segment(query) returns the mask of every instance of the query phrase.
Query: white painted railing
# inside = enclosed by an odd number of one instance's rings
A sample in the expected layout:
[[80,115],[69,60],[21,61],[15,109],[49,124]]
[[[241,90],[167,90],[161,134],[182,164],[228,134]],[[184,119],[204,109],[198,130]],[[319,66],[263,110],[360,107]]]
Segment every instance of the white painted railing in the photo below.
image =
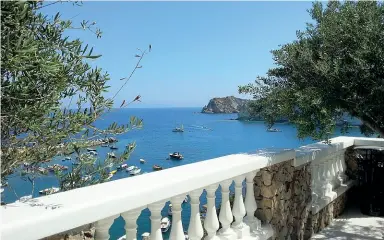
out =
[[[163,240],[160,226],[161,212],[166,202],[170,200],[172,204],[172,224],[170,240],[185,240],[181,219],[182,210],[181,204],[187,194],[190,198],[191,212],[188,233],[191,240],[200,240],[204,235],[203,227],[208,234],[205,239],[220,239],[229,240],[249,238],[256,239],[265,239],[271,235],[271,228],[267,226],[261,226],[260,220],[253,216],[257,207],[254,196],[253,179],[259,169],[292,159],[296,167],[309,162],[313,162],[313,179],[312,183],[314,200],[313,206],[320,202],[331,201],[338,189],[347,183],[344,174],[345,168],[343,158],[344,150],[348,147],[354,145],[384,145],[384,141],[366,138],[340,137],[332,139],[332,145],[327,145],[320,143],[305,146],[296,150],[283,149],[270,151],[260,151],[250,154],[235,154],[138,176],[114,181],[38,198],[23,203],[17,202],[1,207],[1,240],[18,240],[39,239],[56,234],[90,223],[95,223],[96,230],[95,239],[109,239],[109,230],[115,218],[122,216],[126,222],[125,227],[127,240],[135,240],[137,236],[137,219],[143,209],[148,208],[151,213],[151,225],[150,236],[151,240]],[[207,211],[203,225],[200,219],[199,198],[205,188],[207,195]],[[220,215],[216,215],[215,192],[220,184],[222,199]],[[235,198],[232,210],[229,203],[229,186],[235,181]],[[245,200],[243,200],[243,184],[246,180],[246,189]],[[221,222],[222,228],[218,229]]]

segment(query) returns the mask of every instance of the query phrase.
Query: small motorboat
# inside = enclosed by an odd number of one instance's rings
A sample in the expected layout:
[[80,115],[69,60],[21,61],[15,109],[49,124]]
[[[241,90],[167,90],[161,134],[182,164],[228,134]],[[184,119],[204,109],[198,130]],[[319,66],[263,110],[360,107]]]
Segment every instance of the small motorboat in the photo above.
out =
[[178,152],[173,152],[175,153],[170,153],[169,156],[171,159],[178,159],[179,160],[183,159],[183,156]]
[[184,129],[182,124],[181,127],[177,127],[172,130],[172,132],[184,132]]
[[157,165],[153,165],[153,170],[158,171],[158,170],[162,170],[163,168],[161,166]]
[[106,144],[102,144],[101,147],[108,147],[110,145]]
[[128,166],[128,164],[122,164],[122,165],[117,167],[117,170],[121,170],[127,168]]
[[267,132],[281,132],[281,130],[274,128],[271,128],[267,129]]
[[65,157],[65,160],[72,160],[72,158],[68,156],[69,157]]
[[114,170],[112,171],[108,174],[112,174],[112,175],[116,173],[117,171],[118,170]]
[[32,200],[32,195],[28,195],[26,196],[20,197],[18,201],[21,202],[26,202],[30,200],[31,198]]
[[141,164],[143,164],[147,161],[143,160],[145,159],[141,159],[139,160]]
[[113,153],[109,153],[106,155],[110,158],[116,158],[116,155],[112,152]]
[[41,174],[45,174],[49,171],[48,170],[42,167],[38,167],[37,169]]
[[129,172],[135,169],[137,167],[135,166],[129,166],[131,167],[127,167],[126,170],[128,172]]
[[141,236],[142,240],[149,240],[150,238],[150,233],[148,232],[144,232]]
[[0,193],[3,193],[4,192],[4,188],[1,188]]
[[165,217],[161,219],[161,231],[164,233],[168,231],[171,225],[171,222],[168,217]]
[[183,200],[183,203],[188,203],[189,200],[188,195],[184,197],[186,198]]
[[171,216],[172,216],[172,204],[170,203],[168,207],[168,215]]
[[111,148],[110,149],[114,150],[118,149],[118,147],[114,145],[113,145],[109,147]]
[[96,152],[97,150],[93,148],[87,148],[87,151],[90,152]]
[[130,173],[130,175],[136,175],[140,173],[141,171],[141,169],[137,167],[136,167],[128,173]]
[[83,181],[87,181],[91,179],[93,177],[91,175],[88,175],[84,176],[80,179]]
[[44,190],[39,191],[39,194],[48,195],[53,194],[59,192],[60,189],[56,187],[51,187],[53,188],[42,189]]

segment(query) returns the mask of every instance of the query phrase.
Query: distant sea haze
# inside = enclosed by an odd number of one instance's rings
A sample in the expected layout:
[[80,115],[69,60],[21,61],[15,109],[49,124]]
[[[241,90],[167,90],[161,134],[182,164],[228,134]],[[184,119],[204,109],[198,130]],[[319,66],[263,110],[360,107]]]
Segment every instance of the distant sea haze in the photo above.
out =
[[[274,125],[282,132],[267,132],[264,122],[243,122],[229,119],[237,118],[237,114],[200,114],[201,108],[141,108],[115,109],[104,116],[102,120],[95,123],[98,128],[106,128],[114,121],[122,124],[129,122],[130,115],[143,119],[143,128],[139,130],[134,130],[118,136],[119,142],[117,143],[118,151],[123,151],[125,146],[131,142],[136,141],[137,146],[134,152],[126,163],[130,165],[135,165],[141,168],[143,172],[152,172],[152,166],[156,164],[166,168],[176,167],[180,165],[188,164],[230,154],[242,152],[252,152],[261,148],[294,148],[313,142],[309,139],[298,140],[296,136],[296,127],[287,123]],[[31,184],[14,175],[7,181],[15,190],[19,197],[31,194]],[[35,197],[38,197],[38,190],[59,185],[53,175],[36,179]],[[150,232],[149,210],[144,210],[138,221],[138,237],[144,232]],[[116,239],[124,234],[124,220],[120,218],[115,222],[110,231],[111,239]],[[189,222],[190,204],[183,204],[183,211],[182,216],[184,229],[187,230]],[[1,200],[7,202],[13,202],[18,198],[6,187]],[[180,161],[167,160],[168,154],[177,151],[184,155],[184,159]],[[110,149],[103,147],[97,147],[98,157],[105,158]],[[129,177],[126,171],[116,172],[112,180]],[[71,162],[61,162],[62,157],[57,157],[53,162],[71,167]],[[352,130],[346,135],[355,136],[362,136],[357,128]],[[172,132],[172,128],[179,127],[183,123],[184,133]],[[138,163],[141,158],[146,160],[145,164]],[[167,216],[167,206],[163,211],[163,215]],[[204,195],[201,199],[202,204],[206,203]],[[217,197],[217,203],[221,201],[220,193]],[[164,235],[165,240],[169,238],[169,232]],[[341,135],[339,131],[334,136]]]

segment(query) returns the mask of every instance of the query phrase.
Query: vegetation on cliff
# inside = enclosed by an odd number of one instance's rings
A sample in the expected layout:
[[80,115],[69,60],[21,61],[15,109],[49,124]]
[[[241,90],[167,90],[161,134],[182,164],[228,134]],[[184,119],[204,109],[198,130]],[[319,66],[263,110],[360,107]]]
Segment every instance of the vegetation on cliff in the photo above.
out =
[[[239,92],[253,95],[256,100],[251,102],[250,107],[254,113],[261,114],[270,126],[279,118],[286,117],[297,126],[299,138],[310,136],[315,139],[328,139],[335,130],[336,124],[346,113],[362,121],[361,131],[368,135],[375,133],[384,138],[384,44],[384,2],[372,1],[329,1],[325,7],[322,2],[315,2],[309,12],[314,22],[307,24],[306,30],[297,32],[297,40],[284,45],[280,49],[272,51],[273,58],[277,66],[269,70],[266,77],[259,77],[254,84],[239,87]],[[346,130],[350,127],[346,124],[342,130]]]

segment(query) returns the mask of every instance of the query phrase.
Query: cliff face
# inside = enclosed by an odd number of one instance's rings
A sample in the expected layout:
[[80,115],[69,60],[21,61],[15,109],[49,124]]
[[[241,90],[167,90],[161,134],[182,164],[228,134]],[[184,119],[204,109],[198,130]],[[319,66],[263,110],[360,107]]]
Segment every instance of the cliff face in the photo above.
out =
[[227,96],[229,97],[218,98],[214,98],[209,101],[208,105],[204,106],[201,112],[204,113],[239,113],[240,111],[250,100],[243,99],[237,98],[233,96]]

